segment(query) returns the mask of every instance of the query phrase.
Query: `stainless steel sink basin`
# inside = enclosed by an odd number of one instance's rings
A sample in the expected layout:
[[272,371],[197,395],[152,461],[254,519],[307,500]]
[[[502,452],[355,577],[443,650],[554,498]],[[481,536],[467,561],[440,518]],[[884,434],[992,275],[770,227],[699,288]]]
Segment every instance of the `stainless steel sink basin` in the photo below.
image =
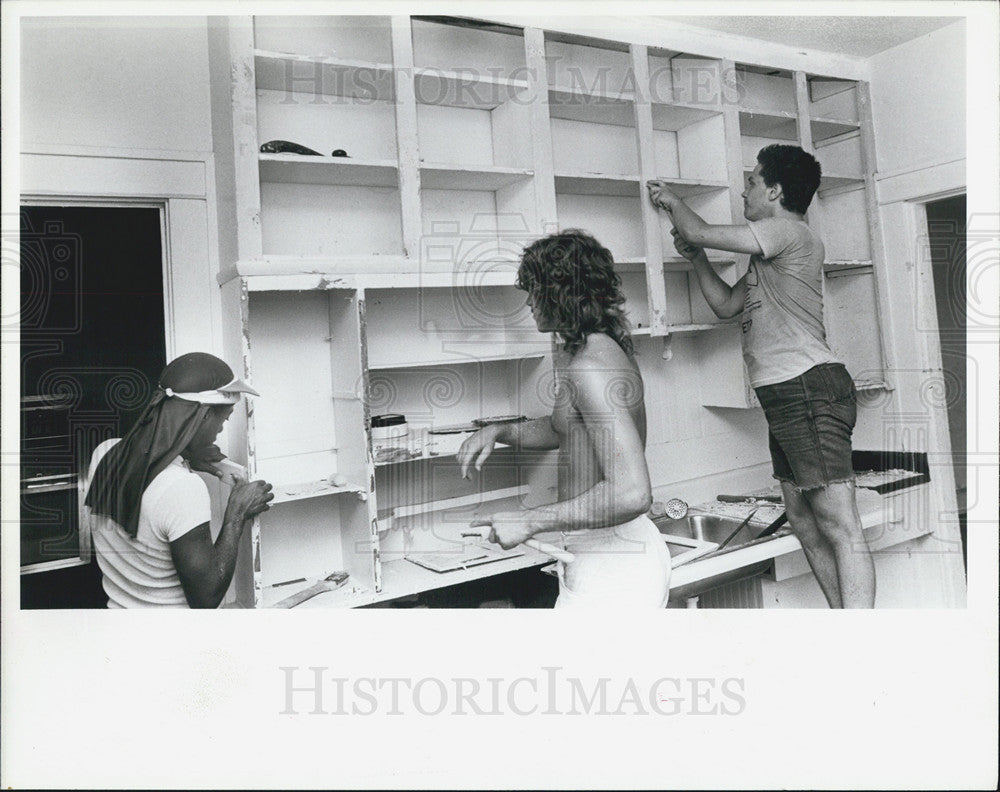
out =
[[[662,534],[693,539],[720,544],[733,534],[742,521],[741,519],[717,515],[699,514],[690,514],[681,519],[673,520],[666,518],[655,521]],[[713,552],[718,553],[728,552],[755,542],[759,533],[763,530],[763,526],[751,522],[739,530],[722,549]]]
[[[751,523],[741,528],[733,535],[743,521],[737,518],[704,514],[690,514],[683,518],[676,520],[665,518],[655,520],[676,565],[685,563],[685,554],[693,554],[687,557],[696,560],[718,557],[723,554],[771,540],[774,536],[758,538],[758,534],[766,527],[758,523]],[[675,601],[694,597],[721,586],[761,574],[770,567],[770,560],[761,561],[680,585],[671,586],[670,598]],[[723,548],[717,547],[732,535]]]

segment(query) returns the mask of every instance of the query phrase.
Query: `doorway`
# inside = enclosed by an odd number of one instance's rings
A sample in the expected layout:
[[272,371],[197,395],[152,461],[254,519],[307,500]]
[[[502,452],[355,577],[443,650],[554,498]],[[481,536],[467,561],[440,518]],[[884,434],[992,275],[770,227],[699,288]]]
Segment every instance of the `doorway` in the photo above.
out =
[[966,238],[967,222],[966,199],[965,194],[926,203],[927,223],[947,411],[963,556],[963,562],[967,564],[966,537],[967,492],[966,431],[967,401],[966,361]]
[[94,448],[106,438],[122,436],[141,413],[166,362],[162,206],[153,205],[22,205],[20,209],[21,299],[21,464],[21,608],[103,607],[106,602],[95,561],[90,557],[88,536],[79,529],[80,482]]

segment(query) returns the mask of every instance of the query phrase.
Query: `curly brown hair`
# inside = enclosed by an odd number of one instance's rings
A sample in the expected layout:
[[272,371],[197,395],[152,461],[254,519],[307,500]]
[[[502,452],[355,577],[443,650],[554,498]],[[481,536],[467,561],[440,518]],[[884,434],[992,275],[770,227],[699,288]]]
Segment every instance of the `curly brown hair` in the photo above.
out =
[[569,229],[534,241],[523,251],[515,286],[534,295],[540,310],[554,318],[566,351],[573,354],[586,344],[587,334],[604,333],[613,338],[629,357],[635,355],[630,326],[623,309],[625,297],[621,289],[621,278],[615,270],[612,254],[587,232],[577,229]]

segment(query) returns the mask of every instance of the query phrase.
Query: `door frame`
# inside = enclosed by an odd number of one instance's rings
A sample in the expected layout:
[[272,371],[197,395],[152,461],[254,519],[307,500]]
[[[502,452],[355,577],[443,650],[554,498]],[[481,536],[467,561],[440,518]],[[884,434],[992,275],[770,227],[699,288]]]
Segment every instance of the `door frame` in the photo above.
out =
[[[164,338],[167,361],[189,351],[207,351],[222,355],[221,302],[216,274],[219,270],[219,257],[214,155],[210,152],[182,152],[82,147],[25,146],[20,155],[20,205],[120,207],[160,208],[162,271],[164,294]],[[80,528],[80,557],[43,563],[20,569],[23,575],[89,564],[92,550],[90,527],[84,518],[82,480],[78,482],[78,521]],[[11,334],[20,337],[19,321]]]

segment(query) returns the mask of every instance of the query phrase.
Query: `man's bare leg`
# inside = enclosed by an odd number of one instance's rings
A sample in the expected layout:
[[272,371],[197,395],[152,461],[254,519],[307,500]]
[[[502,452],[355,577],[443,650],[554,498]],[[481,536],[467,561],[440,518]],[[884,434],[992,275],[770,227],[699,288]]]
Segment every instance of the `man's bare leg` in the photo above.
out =
[[835,560],[842,606],[846,608],[873,608],[875,600],[875,573],[873,560],[862,527],[856,504],[854,483],[842,482],[808,491],[804,493],[819,531],[831,546]]
[[782,481],[781,485],[786,511],[791,529],[802,545],[806,557],[831,608],[842,608],[837,566],[833,548],[819,529],[814,518],[811,507],[802,493],[797,491],[792,484]]

